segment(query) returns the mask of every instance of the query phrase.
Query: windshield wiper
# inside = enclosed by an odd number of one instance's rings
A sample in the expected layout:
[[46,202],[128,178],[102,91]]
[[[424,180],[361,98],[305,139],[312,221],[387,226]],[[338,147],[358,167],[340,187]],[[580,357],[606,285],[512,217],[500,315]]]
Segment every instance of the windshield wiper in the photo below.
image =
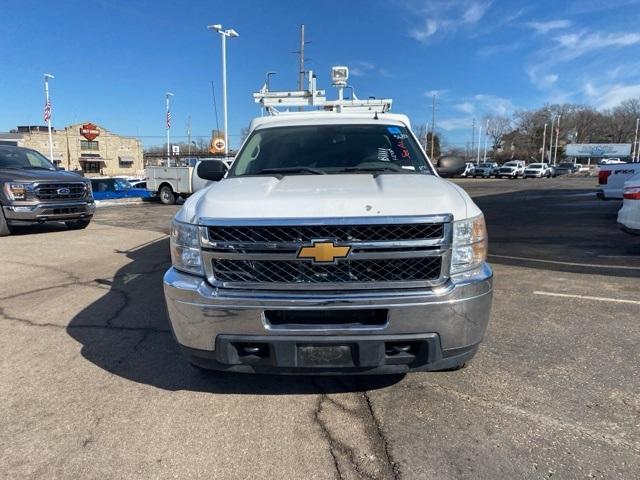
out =
[[301,173],[305,173],[319,175],[324,175],[327,173],[322,170],[310,167],[298,166],[300,167],[293,167],[271,168],[263,169],[256,173],[259,175],[262,174],[275,174],[281,176],[286,174]]
[[360,172],[373,173],[374,177],[385,172],[389,172],[406,173],[407,171],[396,165],[380,165],[378,166],[348,167],[339,171],[342,172]]
[[19,168],[24,169],[30,169],[45,170],[54,171],[54,169],[45,167],[37,166],[24,166]]

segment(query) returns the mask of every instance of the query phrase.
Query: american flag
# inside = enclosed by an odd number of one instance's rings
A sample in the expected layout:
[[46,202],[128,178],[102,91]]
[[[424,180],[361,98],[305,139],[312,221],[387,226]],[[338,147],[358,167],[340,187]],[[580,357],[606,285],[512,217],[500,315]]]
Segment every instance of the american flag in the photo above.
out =
[[170,110],[167,110],[166,117],[166,128],[169,129],[170,129],[171,125],[171,114]]
[[47,123],[48,123],[51,117],[51,103],[49,99],[47,99],[44,108],[44,122]]

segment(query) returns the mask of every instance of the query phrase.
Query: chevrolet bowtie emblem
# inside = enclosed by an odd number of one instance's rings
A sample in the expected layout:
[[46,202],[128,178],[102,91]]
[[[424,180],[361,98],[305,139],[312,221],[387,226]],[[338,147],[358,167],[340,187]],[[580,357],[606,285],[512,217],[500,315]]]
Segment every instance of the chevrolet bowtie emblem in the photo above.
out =
[[335,263],[337,259],[344,258],[348,256],[351,250],[351,246],[337,246],[331,241],[312,241],[312,246],[301,247],[296,257],[304,259],[311,259],[315,263]]

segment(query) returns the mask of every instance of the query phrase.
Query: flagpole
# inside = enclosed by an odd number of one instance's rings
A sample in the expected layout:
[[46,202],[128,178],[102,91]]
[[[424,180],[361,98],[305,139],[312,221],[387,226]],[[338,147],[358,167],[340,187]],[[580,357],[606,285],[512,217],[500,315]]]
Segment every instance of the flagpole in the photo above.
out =
[[174,94],[170,92],[166,92],[166,114],[165,118],[166,122],[167,138],[167,167],[171,166],[170,165],[170,148],[171,150],[170,141],[170,124],[171,126],[170,119],[170,98]]
[[49,141],[49,151],[50,155],[49,160],[54,163],[53,154],[53,143],[52,139],[51,116],[51,106],[49,98],[49,85],[48,83],[49,79],[53,79],[54,77],[53,75],[45,73],[44,75],[45,87],[45,100],[46,98],[45,107],[46,111],[48,106],[47,122]]

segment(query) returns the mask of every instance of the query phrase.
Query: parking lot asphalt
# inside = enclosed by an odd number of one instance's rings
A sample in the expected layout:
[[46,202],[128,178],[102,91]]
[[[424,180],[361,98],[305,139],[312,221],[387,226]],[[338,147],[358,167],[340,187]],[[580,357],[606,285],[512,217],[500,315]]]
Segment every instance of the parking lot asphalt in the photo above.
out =
[[202,373],[187,365],[171,336],[162,293],[162,275],[170,263],[167,237],[169,220],[178,208],[152,204],[100,208],[88,229],[71,232],[55,225],[20,229],[13,236],[1,239],[0,286],[0,418],[0,478],[419,478],[427,479],[494,478],[640,478],[640,322],[640,240],[616,229],[616,213],[621,203],[595,200],[595,178],[565,178],[512,180],[454,180],[471,194],[486,214],[490,237],[490,260],[496,272],[493,315],[485,341],[471,364],[461,371],[380,377],[281,377]]

